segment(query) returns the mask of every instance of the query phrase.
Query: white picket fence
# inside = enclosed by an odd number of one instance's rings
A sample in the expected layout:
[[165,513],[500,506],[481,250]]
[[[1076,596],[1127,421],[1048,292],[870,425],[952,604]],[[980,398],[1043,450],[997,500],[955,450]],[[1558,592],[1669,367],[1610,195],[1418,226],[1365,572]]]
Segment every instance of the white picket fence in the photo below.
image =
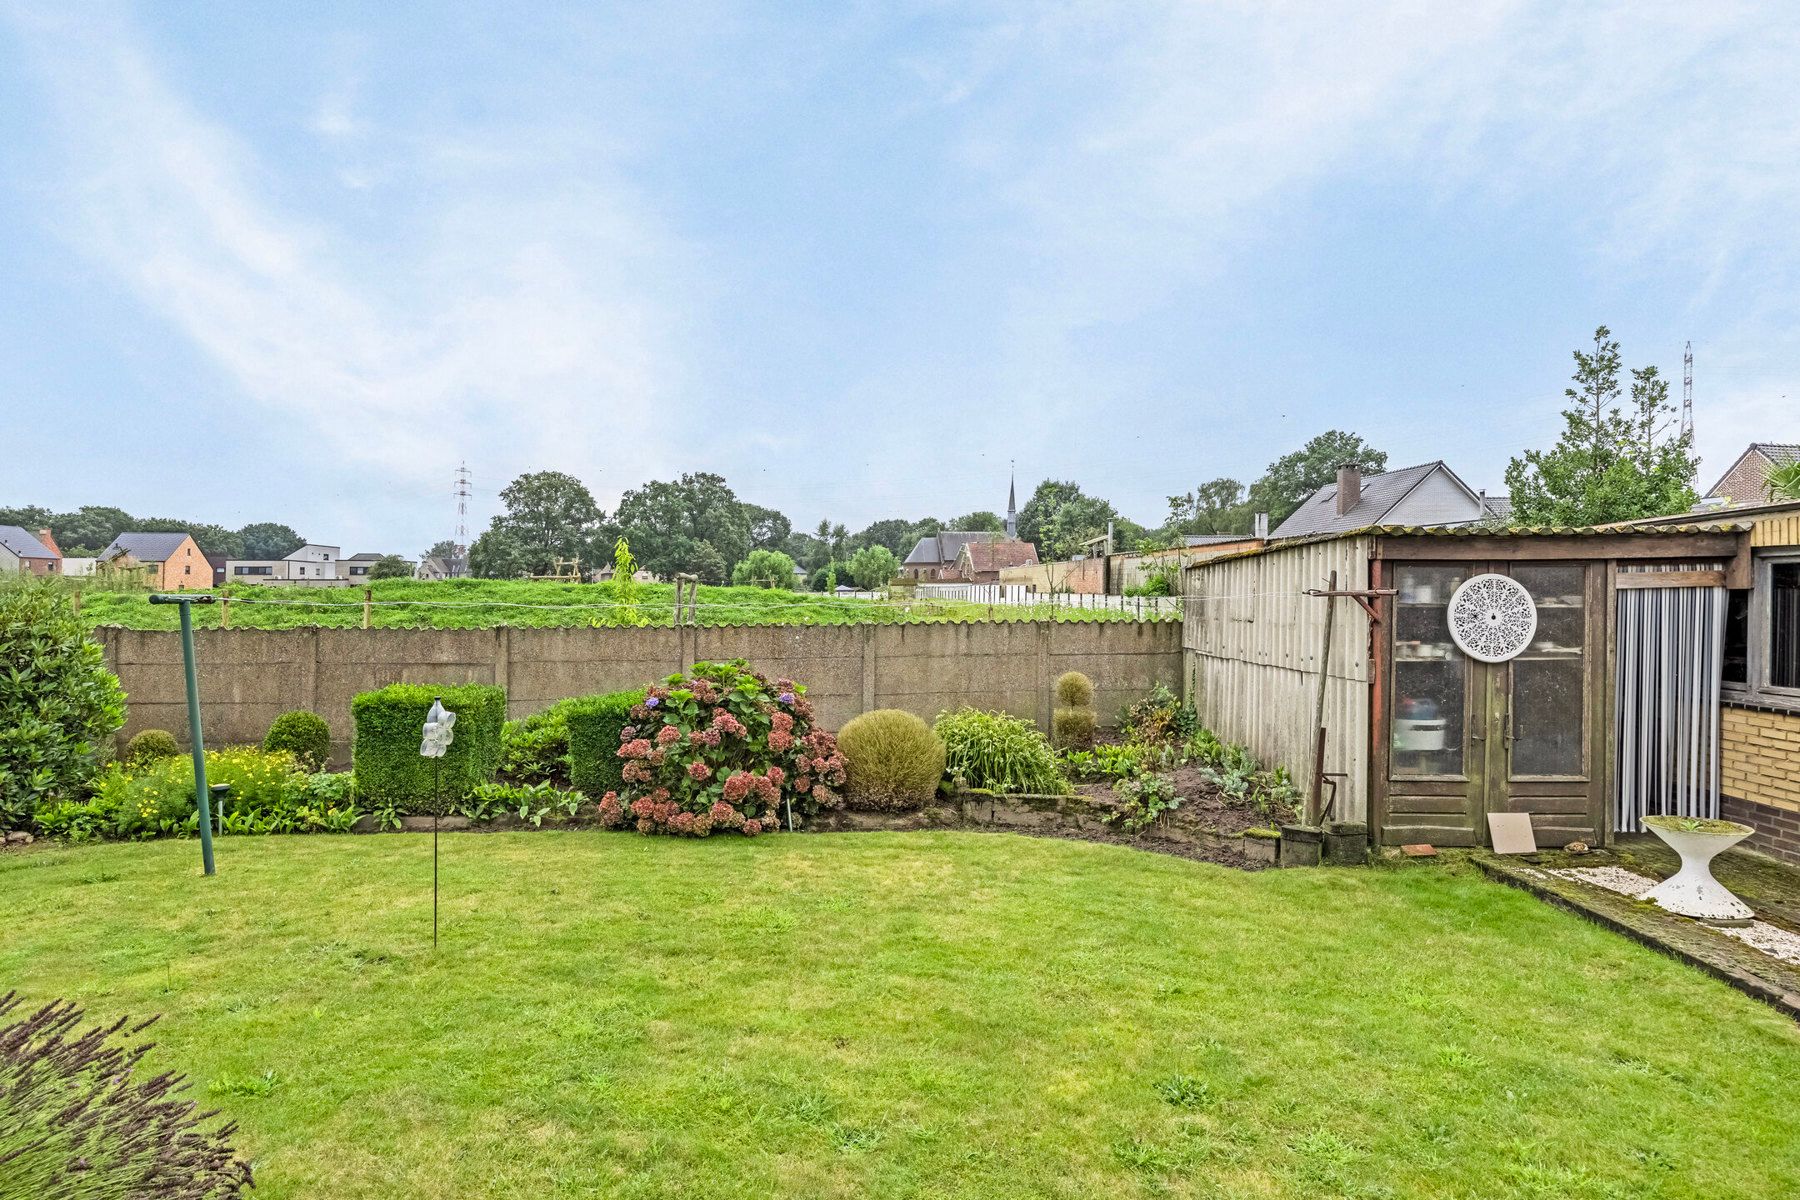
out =
[[1181,598],[1156,596],[1142,597],[1082,593],[1060,593],[1040,592],[1021,584],[921,584],[917,585],[916,593],[920,598],[959,601],[982,604],[1040,606],[1056,610],[1108,610],[1132,613],[1140,619],[1155,619],[1182,616]]

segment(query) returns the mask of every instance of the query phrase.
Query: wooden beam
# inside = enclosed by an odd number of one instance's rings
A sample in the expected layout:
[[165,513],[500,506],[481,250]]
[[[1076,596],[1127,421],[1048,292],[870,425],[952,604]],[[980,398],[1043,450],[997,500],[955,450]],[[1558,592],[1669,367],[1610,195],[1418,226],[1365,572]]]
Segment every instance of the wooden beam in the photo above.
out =
[[1698,570],[1691,571],[1621,572],[1616,577],[1616,587],[1621,590],[1630,589],[1689,587],[1727,587],[1727,572],[1723,570]]

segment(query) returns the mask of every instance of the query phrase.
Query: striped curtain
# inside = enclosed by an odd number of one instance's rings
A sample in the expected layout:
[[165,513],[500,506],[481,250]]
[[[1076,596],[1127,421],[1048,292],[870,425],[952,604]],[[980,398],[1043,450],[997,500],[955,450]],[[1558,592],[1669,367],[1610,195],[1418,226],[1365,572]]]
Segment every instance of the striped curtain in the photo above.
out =
[[[1668,814],[1716,819],[1720,810],[1720,689],[1727,593],[1723,587],[1620,588],[1617,593],[1617,783],[1615,827],[1619,832],[1639,832],[1645,816]],[[1655,570],[1717,570],[1721,563],[1662,565]],[[1636,572],[1653,568],[1626,566],[1621,571]]]

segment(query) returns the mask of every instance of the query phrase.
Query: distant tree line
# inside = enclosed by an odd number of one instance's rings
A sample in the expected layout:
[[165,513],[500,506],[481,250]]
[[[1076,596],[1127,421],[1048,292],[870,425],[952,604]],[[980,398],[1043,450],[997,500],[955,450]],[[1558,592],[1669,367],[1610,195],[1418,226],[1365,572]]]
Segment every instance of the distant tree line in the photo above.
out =
[[219,525],[168,518],[135,517],[119,508],[108,506],[83,506],[72,512],[57,512],[38,506],[0,508],[0,524],[20,526],[34,532],[48,527],[65,556],[88,557],[98,554],[121,533],[130,531],[149,532],[181,532],[190,534],[203,552],[235,559],[280,559],[307,543],[291,526],[273,522],[255,522],[234,530]]

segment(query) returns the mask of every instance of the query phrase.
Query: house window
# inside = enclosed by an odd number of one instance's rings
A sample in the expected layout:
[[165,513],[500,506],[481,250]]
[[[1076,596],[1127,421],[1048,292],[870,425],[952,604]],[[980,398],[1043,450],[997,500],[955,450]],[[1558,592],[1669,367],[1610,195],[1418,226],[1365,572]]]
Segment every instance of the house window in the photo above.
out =
[[1800,689],[1800,560],[1771,563],[1769,573],[1769,608],[1768,631],[1769,659],[1768,684],[1775,688]]
[[349,569],[352,576],[365,575],[368,573],[368,567],[354,566]]
[[185,566],[184,564],[183,571],[184,575],[191,576],[192,572],[191,566]]
[[1800,548],[1758,553],[1754,562],[1752,591],[1732,593],[1727,615],[1722,679],[1728,687],[1727,697],[1800,713]]

